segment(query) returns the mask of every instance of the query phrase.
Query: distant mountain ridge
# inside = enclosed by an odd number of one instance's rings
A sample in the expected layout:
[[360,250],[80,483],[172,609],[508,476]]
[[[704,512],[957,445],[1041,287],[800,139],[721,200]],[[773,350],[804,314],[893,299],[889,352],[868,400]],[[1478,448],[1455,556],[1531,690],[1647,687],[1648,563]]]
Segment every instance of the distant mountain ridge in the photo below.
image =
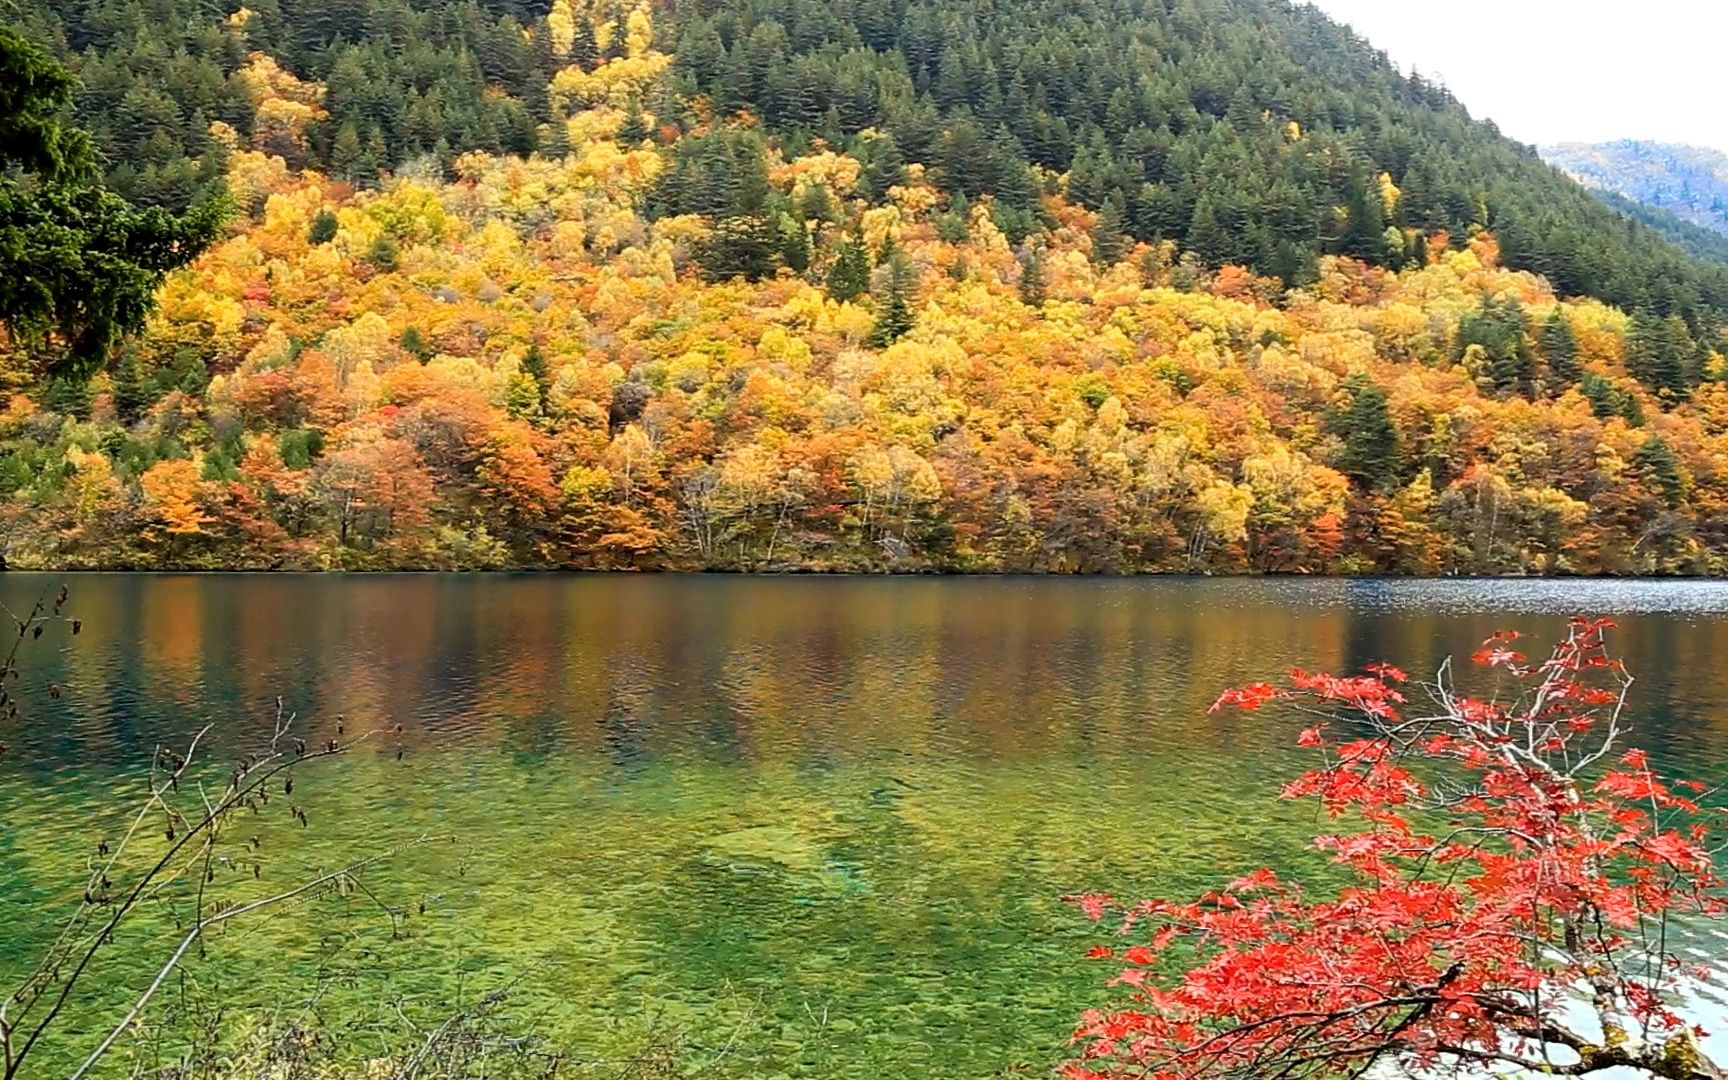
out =
[[1664,211],[1684,221],[1728,236],[1728,153],[1704,147],[1639,140],[1624,140],[1598,144],[1570,143],[1541,147],[1542,157],[1591,188],[1609,192]]
[[1695,258],[1728,264],[1728,233],[1681,219],[1671,211],[1632,199],[1614,192],[1597,188],[1592,192],[1610,208],[1639,223],[1679,246]]

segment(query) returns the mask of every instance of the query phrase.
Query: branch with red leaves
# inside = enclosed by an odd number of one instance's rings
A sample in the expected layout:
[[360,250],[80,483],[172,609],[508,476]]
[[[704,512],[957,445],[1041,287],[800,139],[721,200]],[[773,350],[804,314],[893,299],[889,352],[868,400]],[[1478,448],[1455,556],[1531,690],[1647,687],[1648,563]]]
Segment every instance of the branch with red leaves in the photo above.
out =
[[1691,972],[1670,946],[1671,919],[1721,917],[1725,899],[1710,848],[1701,785],[1658,777],[1642,750],[1620,750],[1630,678],[1606,646],[1609,621],[1578,619],[1546,659],[1533,663],[1516,648],[1516,634],[1497,634],[1471,659],[1499,684],[1493,697],[1461,694],[1449,664],[1417,695],[1402,670],[1380,664],[1348,677],[1293,671],[1286,685],[1255,684],[1226,692],[1213,709],[1281,706],[1311,719],[1295,741],[1318,752],[1322,762],[1284,787],[1285,798],[1316,798],[1333,819],[1349,818],[1357,830],[1319,836],[1313,844],[1349,873],[1351,883],[1335,896],[1313,898],[1266,868],[1192,901],[1124,901],[1096,894],[1071,898],[1094,920],[1117,916],[1127,948],[1096,947],[1091,956],[1122,963],[1111,985],[1127,988],[1127,1000],[1086,1014],[1075,1033],[1080,1057],[1064,1066],[1066,1080],[1357,1077],[1379,1064],[1409,1071],[1483,1071],[1488,1066],[1578,1077],[1619,1067],[1670,1080],[1716,1080],[1719,1074],[1674,1006]]

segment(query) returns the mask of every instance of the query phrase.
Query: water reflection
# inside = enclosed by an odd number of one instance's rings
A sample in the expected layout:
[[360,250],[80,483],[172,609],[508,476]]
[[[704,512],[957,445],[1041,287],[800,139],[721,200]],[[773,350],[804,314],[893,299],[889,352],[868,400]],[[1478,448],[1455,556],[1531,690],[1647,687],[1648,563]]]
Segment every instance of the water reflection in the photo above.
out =
[[[31,660],[41,678],[67,687],[65,702],[32,706],[42,720],[6,733],[27,768],[120,765],[156,740],[183,736],[210,718],[237,745],[267,724],[276,695],[305,715],[345,712],[359,725],[405,723],[413,740],[505,745],[542,752],[587,749],[628,759],[696,750],[734,762],[871,753],[883,749],[1021,758],[1070,753],[1079,739],[1098,752],[1122,752],[1217,730],[1203,710],[1221,687],[1295,664],[1328,669],[1386,657],[1421,672],[1501,626],[1551,633],[1572,610],[1619,614],[1657,741],[1685,741],[1720,710],[1723,677],[1709,665],[1728,632],[1728,583],[876,580],[481,577],[122,577],[78,577],[75,604],[88,629],[74,645]],[[25,602],[41,582],[11,574],[0,589],[10,603]]]
[[[1270,798],[1293,763],[1289,729],[1269,718],[1206,714],[1219,689],[1293,666],[1343,670],[1380,658],[1425,672],[1501,627],[1552,635],[1575,610],[1618,615],[1634,673],[1640,742],[1693,775],[1728,775],[1727,673],[1712,662],[1728,644],[1728,586],[1711,583],[758,579],[498,576],[234,577],[91,575],[70,580],[84,634],[32,653],[21,719],[0,726],[0,914],[14,931],[0,942],[0,976],[18,970],[66,901],[90,824],[159,742],[178,742],[209,722],[221,755],[251,748],[269,727],[277,698],[316,729],[404,726],[404,732],[305,788],[306,806],[321,827],[293,847],[312,866],[425,831],[454,831],[459,843],[400,860],[387,884],[430,909],[395,977],[435,996],[477,973],[535,970],[528,988],[562,1036],[597,1053],[618,1019],[653,1005],[707,1036],[756,1018],[734,1061],[736,1076],[987,1076],[1013,1063],[1057,1057],[1075,1011],[1096,998],[1095,971],[1074,961],[1090,934],[1054,898],[1087,887],[1184,893],[1261,862],[1299,863],[1310,818]],[[231,946],[254,955],[256,979],[274,992],[321,947],[317,928],[286,922]],[[0,596],[15,608],[58,579],[3,575]],[[150,958],[144,943],[118,950],[107,978],[122,987]]]

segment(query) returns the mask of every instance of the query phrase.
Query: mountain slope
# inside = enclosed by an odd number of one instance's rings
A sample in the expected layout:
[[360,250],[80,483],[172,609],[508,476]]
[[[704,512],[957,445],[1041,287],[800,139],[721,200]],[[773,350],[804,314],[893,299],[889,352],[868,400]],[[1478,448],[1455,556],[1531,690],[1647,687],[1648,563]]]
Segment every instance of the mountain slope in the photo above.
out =
[[1728,236],[1728,154],[1704,147],[1631,140],[1598,144],[1561,144],[1541,148],[1542,157],[1588,186],[1666,211],[1682,220]]
[[[816,0],[721,0],[684,16],[678,70],[725,109],[748,102],[781,130],[823,132],[826,106],[838,106],[839,135],[870,125],[889,132],[903,155],[935,165],[947,186],[972,190],[994,174],[1008,179],[1013,147],[1035,164],[1069,172],[1069,190],[1090,206],[1117,204],[1135,236],[1181,240],[1209,262],[1239,261],[1298,282],[1307,276],[1316,252],[1339,252],[1396,264],[1401,243],[1382,239],[1383,225],[1461,233],[1477,225],[1495,229],[1510,264],[1544,272],[1568,293],[1596,295],[1626,307],[1698,312],[1721,308],[1727,279],[1717,267],[1697,267],[1651,232],[1625,223],[1522,148],[1475,121],[1442,90],[1402,75],[1377,52],[1313,9],[1273,0],[872,0],[832,5]],[[1376,206],[1381,172],[1403,194]]]
[[1598,190],[1594,193],[1611,209],[1648,227],[1678,246],[1694,258],[1728,264],[1728,234],[1681,219],[1671,211],[1634,200],[1610,191]]
[[[1160,245],[1100,264],[1095,216],[1051,199],[1059,227],[1018,255],[981,204],[957,221],[927,182],[912,176],[884,202],[865,198],[857,165],[829,151],[765,162],[768,197],[813,207],[809,272],[709,280],[700,264],[719,232],[692,215],[643,216],[660,157],[599,132],[624,118],[601,109],[564,160],[465,157],[456,181],[403,180],[375,192],[280,168],[259,151],[237,151],[232,176],[242,195],[262,194],[265,211],[165,288],[158,319],[109,376],[12,396],[0,410],[0,522],[12,567],[805,569],[858,571],[1296,573],[1721,573],[1728,569],[1728,407],[1722,356],[1705,360],[1709,380],[1682,398],[1671,387],[1688,361],[1683,323],[1628,317],[1594,301],[1557,301],[1541,278],[1498,268],[1488,235],[1395,274],[1328,256],[1314,287],[1292,296],[1233,267],[1208,276]],[[856,237],[867,250],[857,291],[839,300]]]
[[[1037,227],[1039,194],[1060,187],[1076,202],[1104,211],[1109,231],[1142,240],[1175,240],[1212,266],[1234,261],[1294,283],[1313,281],[1320,254],[1346,254],[1394,267],[1415,256],[1418,235],[1493,228],[1509,265],[1545,273],[1565,293],[1686,318],[1693,333],[1712,331],[1728,308],[1728,269],[1697,261],[1653,231],[1612,212],[1525,149],[1474,120],[1441,89],[1402,75],[1376,51],[1311,8],[1275,0],[702,0],[664,6],[658,44],[676,56],[672,77],[618,102],[653,120],[662,139],[744,112],[757,118],[768,136],[794,154],[817,137],[861,155],[874,195],[882,195],[909,161],[925,164],[944,193],[994,196],[997,221],[1015,238]],[[24,0],[28,25],[73,55],[87,81],[84,114],[111,152],[122,189],[177,202],[213,174],[212,119],[253,138],[262,126],[294,158],[361,183],[420,155],[446,167],[464,149],[503,153],[561,149],[570,96],[546,91],[558,71],[626,59],[631,8],[601,0],[258,0],[242,12],[211,0]],[[326,89],[299,112],[261,113],[260,77],[246,72],[254,50]]]
[[[95,380],[50,379],[0,342],[0,532],[10,566],[757,569],[1365,573],[1721,573],[1728,569],[1728,389],[1711,283],[1728,270],[1692,262],[1321,20],[1278,4],[964,0],[937,9],[881,0],[763,10],[738,0],[656,9],[556,0],[546,12],[441,0],[277,0],[240,12],[188,0],[82,0],[36,22],[82,59],[88,98],[164,119],[154,131],[107,123],[102,139],[143,136],[117,178],[226,185],[240,211],[229,237],[164,287],[151,325]],[[1503,265],[1506,259],[1592,273],[1604,292],[1637,286],[1646,304],[1626,312]],[[1055,45],[1032,49],[1014,15],[1060,27]],[[205,96],[169,94],[210,62]]]

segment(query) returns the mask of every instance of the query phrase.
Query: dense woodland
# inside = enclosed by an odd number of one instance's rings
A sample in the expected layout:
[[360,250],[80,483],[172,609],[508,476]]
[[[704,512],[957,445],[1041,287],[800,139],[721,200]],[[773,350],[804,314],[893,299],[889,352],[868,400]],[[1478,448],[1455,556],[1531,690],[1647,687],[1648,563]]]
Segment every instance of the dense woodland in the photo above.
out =
[[[1695,332],[1728,307],[1728,267],[1695,264],[1651,230],[1617,216],[1419,76],[1405,77],[1353,35],[1311,8],[1270,0],[705,0],[666,6],[656,44],[673,62],[665,77],[620,96],[633,122],[626,134],[670,139],[716,120],[747,114],[791,154],[819,138],[866,161],[868,194],[880,199],[906,162],[921,162],[944,194],[994,195],[996,220],[1015,238],[1037,226],[1040,195],[1056,187],[1132,240],[1177,242],[1214,267],[1235,262],[1296,285],[1313,282],[1321,254],[1343,254],[1394,267],[1421,258],[1414,237],[1486,226],[1498,234],[1508,266],[1544,273],[1565,293],[1686,317]],[[213,122],[286,159],[362,185],[425,155],[448,174],[460,152],[563,154],[568,145],[564,121],[594,69],[630,59],[632,5],[610,0],[258,0],[242,9],[235,0],[25,0],[25,27],[64,52],[83,81],[77,114],[113,162],[111,181],[123,195],[173,205],[186,203],[220,179],[222,149]],[[260,52],[319,88],[318,104],[263,94],[250,58]],[[1382,173],[1403,193],[1389,214],[1377,198]],[[707,192],[706,202],[724,204],[741,193]],[[728,210],[753,213],[747,194]]]
[[22,23],[82,78],[75,111],[106,155],[108,184],[136,201],[179,209],[226,191],[238,211],[227,236],[163,287],[154,319],[93,379],[47,376],[26,349],[11,350],[0,433],[7,561],[13,566],[810,568],[908,570],[1695,573],[1728,571],[1728,402],[1719,330],[1728,312],[1728,267],[1697,260],[1623,216],[1310,10],[1268,0],[858,0],[715,0],[657,8],[584,3],[262,0],[243,9],[202,0],[35,0]]
[[1728,264],[1728,232],[1723,232],[1684,220],[1671,211],[1648,203],[1637,201],[1612,191],[1596,188],[1595,193],[1602,202],[1617,212],[1643,224],[1658,232],[1693,257]]

